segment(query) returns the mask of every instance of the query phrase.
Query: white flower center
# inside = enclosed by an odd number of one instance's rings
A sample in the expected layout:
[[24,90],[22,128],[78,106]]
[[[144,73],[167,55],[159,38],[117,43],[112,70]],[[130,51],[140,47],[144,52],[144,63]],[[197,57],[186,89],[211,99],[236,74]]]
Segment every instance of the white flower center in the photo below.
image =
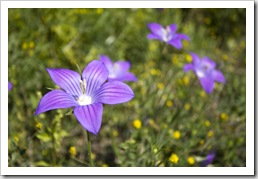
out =
[[75,100],[77,101],[79,105],[84,106],[82,105],[87,105],[92,104],[92,98],[90,96],[86,95],[86,90],[87,84],[85,79],[83,79],[83,82],[81,79],[80,83],[80,87],[83,94],[78,98]]
[[83,106],[84,105],[88,105],[92,103],[92,98],[91,97],[86,95],[84,95],[80,96],[77,100],[77,101],[79,104],[79,105]]

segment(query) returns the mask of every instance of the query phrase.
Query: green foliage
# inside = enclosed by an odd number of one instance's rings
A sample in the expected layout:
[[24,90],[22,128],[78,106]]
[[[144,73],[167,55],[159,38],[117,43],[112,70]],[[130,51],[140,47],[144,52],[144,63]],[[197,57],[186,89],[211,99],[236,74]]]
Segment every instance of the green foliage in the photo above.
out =
[[[103,54],[109,56],[113,61],[120,60],[129,60],[131,64],[131,70],[137,77],[139,81],[126,83],[133,89],[135,96],[130,102],[113,106],[105,104],[104,109],[101,129],[97,136],[91,135],[94,164],[100,166],[198,166],[210,150],[215,150],[216,156],[212,166],[222,167],[227,166],[246,166],[246,71],[245,60],[246,55],[245,44],[246,33],[245,20],[245,9],[94,9],[9,9],[8,24],[8,58],[8,79],[14,86],[9,92],[8,151],[9,166],[88,166],[87,139],[84,130],[72,113],[72,109],[53,110],[34,117],[34,113],[42,96],[51,90],[57,88],[48,75],[46,68],[66,68],[80,72],[91,60],[98,59],[98,55]],[[222,71],[226,78],[226,84],[216,84],[214,91],[209,95],[204,92],[193,72],[184,73],[182,69],[184,64],[190,62],[188,52],[194,52],[201,56],[207,56],[217,63],[217,68]],[[145,37],[150,32],[146,25],[151,22],[157,22],[165,26],[176,22],[178,28],[178,32],[186,34],[191,38],[190,42],[183,42],[183,50],[178,50],[156,40],[149,40]],[[170,160],[171,154],[179,158],[178,162]],[[135,119],[141,121],[141,125],[134,124]],[[194,157],[194,163],[190,164],[189,157]]]

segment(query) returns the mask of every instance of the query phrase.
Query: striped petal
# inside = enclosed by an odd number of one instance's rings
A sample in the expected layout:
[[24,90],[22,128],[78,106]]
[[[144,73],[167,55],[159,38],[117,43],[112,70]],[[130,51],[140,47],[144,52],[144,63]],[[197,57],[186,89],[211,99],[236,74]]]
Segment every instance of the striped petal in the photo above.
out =
[[94,104],[83,106],[79,106],[75,107],[74,111],[74,115],[75,115],[77,119],[84,128],[88,131],[96,135],[99,131],[101,126],[103,109],[103,105],[100,103],[96,103]]
[[47,70],[55,84],[57,84],[57,85],[68,93],[75,97],[77,97],[81,95],[82,93],[80,88],[80,84],[81,76],[76,72],[71,70],[65,69],[50,69],[48,68]]
[[129,86],[124,83],[117,81],[111,81],[113,82],[108,82],[103,85],[96,93],[93,98],[93,100],[96,104],[98,102],[106,104],[117,104],[127,102],[133,98],[134,96],[134,94],[132,90]]
[[37,115],[44,112],[55,109],[65,108],[74,107],[72,106],[77,106],[78,104],[74,98],[69,94],[61,90],[53,90],[51,91],[42,97],[41,101],[40,101],[35,113],[35,115]]
[[99,61],[95,60],[93,61],[87,65],[87,66],[84,70],[82,74],[83,79],[85,79],[87,84],[86,91],[87,95],[91,96],[95,93],[97,89],[99,89],[102,84],[107,80],[109,73],[107,69],[103,63]]

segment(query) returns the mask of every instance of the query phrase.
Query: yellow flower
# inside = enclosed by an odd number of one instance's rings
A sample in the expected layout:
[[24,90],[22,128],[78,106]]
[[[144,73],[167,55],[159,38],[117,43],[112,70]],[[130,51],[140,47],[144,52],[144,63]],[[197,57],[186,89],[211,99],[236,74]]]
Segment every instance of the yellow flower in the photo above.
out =
[[19,138],[16,136],[15,135],[13,139],[17,144],[19,142]]
[[188,103],[184,105],[185,110],[187,110],[188,111],[191,107],[192,106]]
[[211,122],[207,120],[205,122],[205,126],[208,127],[212,124],[209,123]]
[[207,97],[207,95],[205,91],[203,89],[200,93],[200,96],[203,98]]
[[169,101],[166,101],[166,105],[169,107],[172,107],[173,106],[173,102],[171,100],[167,100]]
[[25,50],[27,49],[28,45],[25,41],[22,45],[22,49]]
[[158,89],[164,89],[164,84],[160,82],[160,83],[157,84]]
[[228,115],[225,113],[221,113],[220,117],[223,121],[227,121],[228,119]]
[[117,137],[119,134],[117,130],[113,130],[112,134],[113,134],[114,137]]
[[176,164],[177,162],[178,164],[179,159],[177,155],[176,154],[172,153],[169,159],[169,161]]
[[142,126],[142,124],[140,120],[138,119],[136,119],[133,121],[133,125],[136,129],[140,129]]
[[189,81],[190,81],[188,76],[184,76],[183,79],[183,81],[186,87],[187,86],[189,85]]
[[192,56],[189,54],[187,54],[186,57],[186,61],[189,63],[193,62],[192,61]]
[[40,130],[42,128],[42,124],[39,122],[37,122],[35,126],[36,126],[36,129]]
[[29,48],[34,48],[35,44],[33,41],[30,41],[29,44]]
[[97,14],[102,14],[104,10],[101,8],[97,8],[96,11]]
[[214,133],[211,129],[210,131],[208,131],[207,135],[209,138],[213,137]]
[[69,154],[70,152],[71,156],[75,157],[73,156],[76,156],[77,153],[76,148],[77,147],[71,146],[69,150]]
[[229,56],[225,54],[222,56],[223,60],[227,61],[229,57],[227,57]]
[[103,162],[102,167],[109,167],[108,164],[104,163]]
[[194,157],[188,157],[188,159],[187,160],[190,165],[194,165],[195,161]]
[[200,145],[203,145],[204,144],[204,140],[202,138],[199,142]]
[[174,65],[178,65],[179,63],[179,58],[178,60],[177,56],[173,56],[172,58],[172,62]]
[[176,130],[178,131],[176,131],[173,133],[173,137],[176,139],[180,139],[181,133],[180,135],[180,131]]
[[96,158],[96,154],[92,153],[91,154],[92,161],[93,160],[97,159]]
[[153,68],[150,70],[151,75],[155,76],[156,74],[157,76],[157,70]]

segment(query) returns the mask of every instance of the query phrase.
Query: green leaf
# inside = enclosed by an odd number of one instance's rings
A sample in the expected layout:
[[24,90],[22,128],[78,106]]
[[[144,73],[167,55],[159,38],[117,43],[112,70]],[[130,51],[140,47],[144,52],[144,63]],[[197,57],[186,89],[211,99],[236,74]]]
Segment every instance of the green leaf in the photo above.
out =
[[39,161],[35,163],[35,166],[43,167],[47,167],[51,165],[44,161]]
[[44,142],[48,142],[52,139],[51,138],[47,133],[39,133],[41,134],[37,134],[36,137],[42,141]]

